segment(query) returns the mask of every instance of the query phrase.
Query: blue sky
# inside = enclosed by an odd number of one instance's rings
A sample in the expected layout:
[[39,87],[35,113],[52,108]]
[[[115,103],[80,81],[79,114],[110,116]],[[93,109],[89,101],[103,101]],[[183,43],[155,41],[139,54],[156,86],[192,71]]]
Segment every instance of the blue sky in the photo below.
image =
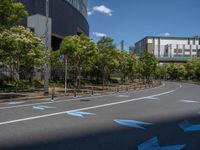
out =
[[200,0],[88,0],[88,8],[89,14],[88,19],[90,27],[90,36],[94,41],[98,41],[99,36],[105,35],[111,37],[115,40],[116,45],[119,46],[120,41],[124,39],[126,48],[142,38],[148,35],[153,35],[157,36],[161,35],[174,36],[189,36],[200,35]]

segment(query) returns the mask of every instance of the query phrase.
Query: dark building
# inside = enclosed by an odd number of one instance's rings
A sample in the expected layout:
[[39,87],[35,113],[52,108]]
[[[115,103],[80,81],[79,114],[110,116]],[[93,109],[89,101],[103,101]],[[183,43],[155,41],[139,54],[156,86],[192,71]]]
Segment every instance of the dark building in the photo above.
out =
[[[51,46],[53,50],[57,50],[61,41],[65,36],[84,34],[89,35],[89,26],[87,20],[87,0],[49,0],[49,14],[50,24],[49,28],[51,35],[50,34],[51,42]],[[28,17],[19,23],[24,26],[32,29],[38,36],[42,38],[42,37],[45,33],[46,27],[45,28],[45,23],[47,19],[45,18],[46,14],[46,0],[17,0],[15,1],[21,2],[25,5],[29,13],[29,17]]]

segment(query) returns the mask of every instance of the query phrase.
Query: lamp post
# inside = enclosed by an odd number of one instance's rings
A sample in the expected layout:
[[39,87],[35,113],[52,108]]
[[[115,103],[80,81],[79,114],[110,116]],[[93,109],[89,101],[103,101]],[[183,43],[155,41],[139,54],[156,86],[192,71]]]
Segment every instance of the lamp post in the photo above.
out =
[[44,72],[45,70],[44,79],[44,95],[48,95],[49,93],[49,67],[48,52],[50,47],[49,42],[49,0],[46,0],[46,25],[45,40],[46,47],[45,52],[45,61]]

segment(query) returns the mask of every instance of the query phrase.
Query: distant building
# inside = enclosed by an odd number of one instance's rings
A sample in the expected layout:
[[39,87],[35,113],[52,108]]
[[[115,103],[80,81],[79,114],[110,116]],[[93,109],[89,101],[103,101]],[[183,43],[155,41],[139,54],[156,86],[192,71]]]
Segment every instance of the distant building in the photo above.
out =
[[147,51],[154,54],[158,59],[163,60],[187,60],[193,57],[197,57],[200,56],[200,38],[199,36],[191,37],[180,37],[160,36],[148,36],[143,39],[135,43],[135,46],[133,50],[132,50],[134,53],[139,54],[144,51]]
[[15,1],[23,3],[27,9],[29,13],[29,16],[25,19],[19,23],[19,24],[29,28],[36,33],[36,35],[42,39],[44,39],[44,37],[46,30],[47,25],[48,23],[48,29],[50,34],[48,38],[50,39],[49,45],[53,50],[57,50],[59,47],[60,43],[65,36],[78,35],[82,34],[83,33],[87,35],[89,35],[89,26],[87,20],[87,0],[49,0],[49,20],[47,23],[46,15],[46,0],[15,0]]

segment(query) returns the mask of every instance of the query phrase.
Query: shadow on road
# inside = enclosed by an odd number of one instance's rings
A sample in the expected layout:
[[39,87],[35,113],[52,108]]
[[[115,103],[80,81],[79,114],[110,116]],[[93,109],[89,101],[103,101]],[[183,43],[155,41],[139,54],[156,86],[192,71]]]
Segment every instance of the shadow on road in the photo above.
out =
[[[139,145],[152,138],[157,137],[159,146],[162,147],[177,145],[182,145],[186,144],[183,150],[200,150],[200,131],[198,131],[198,124],[200,124],[200,119],[197,115],[191,117],[178,119],[169,121],[161,122],[152,126],[145,126],[147,130],[142,130],[140,129],[122,126],[113,122],[114,126],[113,130],[111,130],[99,133],[88,133],[88,135],[70,138],[71,137],[64,137],[59,139],[57,138],[53,140],[46,141],[42,141],[35,143],[30,143],[32,144],[18,146],[10,145],[10,148],[1,148],[4,149],[31,150],[91,150],[137,150]],[[197,131],[185,132],[179,127],[180,122],[186,129],[192,128],[192,124],[195,124],[197,126],[194,126]],[[157,149],[147,145],[145,149],[140,150],[157,150]],[[191,125],[184,124],[184,120],[190,121]],[[176,150],[175,148],[170,150]]]

